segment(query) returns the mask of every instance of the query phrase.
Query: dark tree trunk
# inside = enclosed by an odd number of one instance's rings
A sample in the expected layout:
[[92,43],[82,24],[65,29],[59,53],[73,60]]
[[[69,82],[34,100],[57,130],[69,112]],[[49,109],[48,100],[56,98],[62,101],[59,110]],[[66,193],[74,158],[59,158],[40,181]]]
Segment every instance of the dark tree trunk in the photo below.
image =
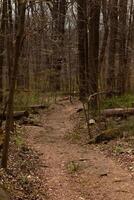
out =
[[[89,13],[89,48],[89,69],[88,74],[89,72],[89,78],[88,82],[89,92],[90,95],[96,93],[98,90],[98,85],[99,67],[98,63],[99,57],[99,34],[100,16],[100,7],[101,1],[97,0],[98,1],[92,0],[90,0],[90,5],[89,3],[90,8]],[[95,98],[93,102],[94,108],[97,104],[97,98]]]
[[134,37],[133,39],[134,35],[134,10],[133,6],[134,0],[131,0],[129,8],[129,12],[130,12],[129,16],[128,27],[127,37],[126,41],[127,39],[126,46],[126,91],[129,92],[131,87],[131,68],[133,55],[132,52],[133,54],[134,39],[133,41]]
[[126,83],[127,79],[126,78],[127,69],[126,68],[126,47],[127,31],[127,26],[126,28],[127,22],[127,8],[128,0],[120,0],[119,3],[119,52],[118,50],[119,54],[119,68],[117,80],[117,88],[118,90],[121,95],[125,93]]
[[118,30],[118,0],[111,0],[110,9],[110,27],[109,42],[109,46],[108,59],[108,63],[107,80],[107,90],[112,92],[113,91],[115,90],[116,86],[116,78],[115,73],[116,69],[115,65],[116,51],[117,36]]
[[3,168],[7,168],[8,153],[10,137],[10,133],[12,128],[13,114],[14,95],[15,89],[16,79],[19,65],[18,64],[20,55],[23,42],[24,33],[25,15],[25,3],[26,5],[25,1],[21,3],[20,2],[18,6],[19,8],[19,14],[17,28],[17,32],[15,46],[14,55],[13,70],[9,93],[7,109],[7,116],[5,128],[6,135],[5,138],[3,151],[2,158],[2,166]]
[[13,26],[12,13],[12,9],[11,0],[8,0],[8,22],[9,24],[8,29],[7,33],[8,31],[7,42],[7,58],[8,68],[8,72],[9,84],[9,86],[11,82],[12,70],[11,68],[13,64],[13,42],[12,44],[13,38]]
[[104,29],[104,33],[102,41],[102,45],[100,50],[99,63],[100,71],[101,69],[101,67],[104,60],[106,49],[108,40],[109,32],[109,24],[108,26],[109,18],[109,6],[107,2],[107,0],[103,0],[102,3],[102,11],[103,17]]
[[78,43],[79,61],[79,85],[80,99],[83,100],[84,100],[87,95],[87,77],[88,59],[88,45],[87,28],[87,2],[82,0],[78,0],[77,2],[78,10]]
[[3,96],[3,65],[4,59],[5,41],[6,33],[7,19],[8,21],[7,16],[8,18],[7,13],[7,0],[3,0],[2,14],[1,23],[0,38],[0,102],[2,102]]

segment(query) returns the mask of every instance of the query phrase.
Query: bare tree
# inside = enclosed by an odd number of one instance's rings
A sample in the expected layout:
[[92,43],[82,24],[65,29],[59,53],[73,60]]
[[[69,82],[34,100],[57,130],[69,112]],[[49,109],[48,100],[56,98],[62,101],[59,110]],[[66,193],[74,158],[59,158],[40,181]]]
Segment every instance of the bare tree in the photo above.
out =
[[[96,1],[90,0],[89,3],[89,23],[88,21],[89,27],[89,48],[88,46],[89,52],[89,67],[88,71],[89,77],[88,81],[89,89],[89,93],[90,95],[96,93],[98,90],[98,86],[99,68],[99,36],[100,18],[100,13],[101,1],[99,0],[94,0]],[[97,99],[95,96],[93,104],[94,108],[97,104]]]
[[6,135],[5,138],[3,151],[2,160],[2,167],[5,168],[7,167],[8,153],[10,137],[10,135],[12,128],[13,114],[14,96],[16,80],[18,69],[19,65],[18,64],[22,47],[23,43],[24,36],[24,32],[25,16],[25,11],[26,1],[19,1],[18,4],[19,13],[17,27],[17,31],[15,43],[14,56],[14,60],[12,70],[13,68],[13,71],[11,79],[11,83],[9,91],[8,103],[7,108],[7,116],[5,130]]
[[88,59],[88,43],[87,26],[87,1],[78,0],[77,2],[78,12],[78,42],[79,60],[79,83],[80,99],[83,100],[84,100],[87,95],[87,77]]
[[119,56],[119,67],[117,81],[117,88],[120,94],[124,94],[125,93],[126,85],[126,74],[127,70],[126,67],[126,46],[127,42],[126,44],[127,38],[127,10],[128,0],[121,1],[121,0],[119,2],[119,52],[118,50]]
[[116,87],[116,73],[115,75],[116,70],[115,61],[117,49],[117,41],[118,25],[118,0],[111,0],[110,5],[110,26],[109,41],[109,45],[108,62],[107,79],[107,89],[110,91],[114,91]]
[[3,96],[3,65],[4,61],[5,47],[5,41],[6,37],[7,23],[8,18],[7,15],[7,0],[3,0],[2,15],[1,21],[0,36],[0,102],[2,102]]

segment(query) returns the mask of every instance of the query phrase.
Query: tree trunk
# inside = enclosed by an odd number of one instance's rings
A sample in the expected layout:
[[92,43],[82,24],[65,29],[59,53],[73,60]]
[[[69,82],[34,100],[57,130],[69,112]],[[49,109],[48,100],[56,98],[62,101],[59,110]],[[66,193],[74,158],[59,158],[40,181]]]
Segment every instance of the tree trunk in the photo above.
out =
[[[100,11],[101,1],[90,0],[90,5],[89,3],[90,8],[89,13],[89,69],[88,67],[89,78],[88,82],[89,92],[90,95],[96,93],[98,90],[98,82],[99,70],[98,66],[99,54],[99,34],[100,16]],[[97,105],[97,98],[95,97],[93,102],[93,106],[96,107]]]
[[25,10],[26,2],[24,1],[20,2],[19,1],[18,7],[19,5],[19,17],[17,27],[17,33],[16,37],[15,48],[14,53],[15,51],[13,66],[13,71],[12,76],[9,93],[7,109],[7,116],[5,128],[5,132],[6,132],[4,144],[2,158],[2,166],[3,168],[7,168],[8,153],[10,137],[11,127],[12,129],[13,113],[14,95],[15,90],[16,78],[18,70],[19,65],[18,64],[20,55],[23,42],[24,33],[25,15]]
[[3,0],[2,14],[1,23],[0,38],[0,102],[2,102],[3,96],[3,65],[4,59],[5,41],[6,32],[7,20],[8,20],[7,17],[8,17],[7,14],[7,0]]
[[109,46],[108,59],[108,63],[107,80],[107,90],[112,92],[113,91],[115,90],[116,86],[116,74],[115,76],[116,68],[115,64],[116,52],[117,35],[118,31],[118,0],[111,0],[110,9],[110,27],[109,42]]
[[119,52],[118,50],[119,54],[119,68],[117,80],[117,88],[119,92],[121,95],[125,93],[126,83],[127,79],[126,78],[126,71],[127,73],[126,64],[126,43],[127,29],[126,24],[127,26],[127,8],[128,0],[120,0],[119,3]]
[[108,40],[109,32],[109,28],[108,24],[109,20],[109,5],[107,5],[107,0],[103,0],[102,3],[102,12],[103,16],[104,30],[104,35],[102,41],[102,45],[100,50],[99,63],[99,67],[100,69],[98,70],[101,70],[101,67],[104,60],[106,49]]
[[133,51],[134,42],[133,38],[134,28],[133,30],[134,24],[134,10],[133,6],[134,0],[131,0],[131,2],[129,7],[129,11],[130,15],[129,13],[128,29],[127,35],[126,50],[126,91],[129,92],[131,87],[131,67],[132,63],[133,59],[132,61]]
[[12,71],[11,67],[13,66],[13,42],[12,44],[13,38],[13,26],[12,13],[12,9],[11,0],[8,0],[8,18],[9,24],[8,29],[7,33],[8,31],[7,40],[7,58],[8,68],[8,72],[9,84],[10,86],[11,81]]
[[78,12],[78,43],[79,61],[79,85],[80,99],[83,100],[84,100],[87,95],[87,73],[86,73],[88,66],[88,45],[87,28],[87,2],[82,0],[78,0],[77,2]]

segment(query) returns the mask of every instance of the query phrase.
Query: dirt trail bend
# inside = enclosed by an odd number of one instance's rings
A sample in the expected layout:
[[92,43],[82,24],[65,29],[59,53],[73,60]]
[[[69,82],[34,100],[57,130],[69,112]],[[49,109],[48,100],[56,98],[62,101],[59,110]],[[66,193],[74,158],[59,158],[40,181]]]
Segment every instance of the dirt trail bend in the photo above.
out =
[[31,145],[42,154],[41,158],[47,167],[43,169],[42,178],[44,181],[44,186],[48,186],[48,195],[50,200],[134,200],[134,182],[132,179],[130,174],[119,166],[119,165],[109,158],[107,158],[98,150],[93,149],[93,147],[89,146],[81,146],[77,144],[70,143],[65,139],[65,135],[72,131],[74,126],[73,121],[70,120],[70,116],[74,113],[79,106],[79,104],[72,105],[68,102],[64,102],[63,104],[55,106],[54,109],[47,113],[42,114],[41,120],[43,127],[25,127],[28,135],[28,140]]

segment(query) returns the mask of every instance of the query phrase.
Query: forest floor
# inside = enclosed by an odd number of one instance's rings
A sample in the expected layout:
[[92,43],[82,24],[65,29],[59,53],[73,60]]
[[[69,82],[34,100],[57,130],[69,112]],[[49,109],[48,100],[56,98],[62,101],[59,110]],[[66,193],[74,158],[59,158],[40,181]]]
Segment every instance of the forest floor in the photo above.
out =
[[27,142],[40,154],[40,158],[44,164],[41,170],[41,175],[43,183],[44,190],[47,191],[47,197],[44,197],[44,199],[57,200],[134,200],[134,182],[132,174],[124,167],[121,166],[120,163],[111,157],[106,155],[106,154],[94,145],[84,145],[73,141],[68,139],[68,135],[72,133],[78,122],[72,117],[77,111],[81,106],[79,102],[72,104],[67,101],[63,101],[56,104],[46,111],[42,111],[40,118],[41,122],[41,126],[26,126],[24,127],[27,138]]

